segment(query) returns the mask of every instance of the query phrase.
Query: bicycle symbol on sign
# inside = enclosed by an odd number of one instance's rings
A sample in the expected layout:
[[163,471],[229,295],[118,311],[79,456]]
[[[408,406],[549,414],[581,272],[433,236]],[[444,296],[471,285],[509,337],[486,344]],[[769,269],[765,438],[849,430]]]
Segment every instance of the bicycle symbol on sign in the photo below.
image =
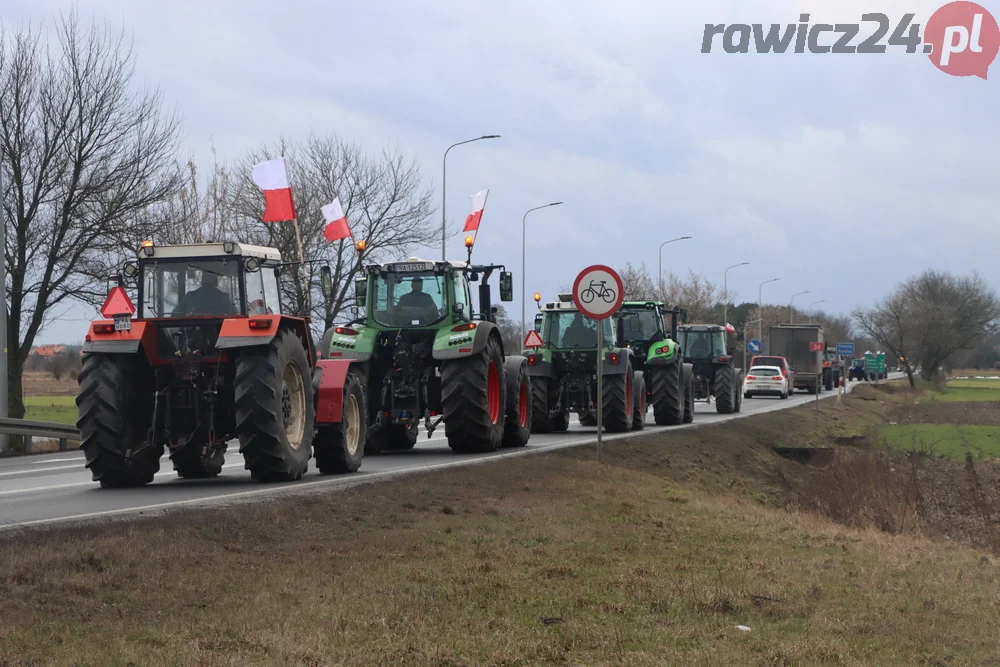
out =
[[[616,298],[616,294],[614,290],[606,286],[606,281],[600,281],[599,284],[595,280],[591,280],[589,286],[581,292],[581,299],[585,304],[589,304],[596,298],[600,298],[610,304],[614,303]],[[595,283],[597,286],[595,290]]]

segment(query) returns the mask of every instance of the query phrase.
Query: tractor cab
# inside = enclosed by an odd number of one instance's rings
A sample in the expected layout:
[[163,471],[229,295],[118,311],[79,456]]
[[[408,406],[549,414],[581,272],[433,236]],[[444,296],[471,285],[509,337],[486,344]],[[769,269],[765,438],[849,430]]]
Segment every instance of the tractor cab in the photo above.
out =
[[[661,346],[674,347],[666,341],[676,341],[678,321],[685,321],[687,314],[684,309],[667,309],[664,303],[653,301],[629,301],[623,303],[615,317],[619,341],[633,350],[639,363],[643,363],[652,346]],[[669,329],[666,321],[670,317]]]
[[700,360],[708,362],[731,355],[727,345],[727,333],[724,327],[717,325],[684,325],[678,332],[679,342],[686,358],[690,361]]

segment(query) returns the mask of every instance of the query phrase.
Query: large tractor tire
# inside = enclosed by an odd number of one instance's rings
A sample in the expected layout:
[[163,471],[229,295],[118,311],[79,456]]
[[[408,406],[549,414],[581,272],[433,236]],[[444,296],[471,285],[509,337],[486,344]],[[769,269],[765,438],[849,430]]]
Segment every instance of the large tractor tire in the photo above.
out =
[[647,393],[644,373],[640,371],[634,372],[633,391],[633,397],[634,409],[632,431],[644,430],[647,410]]
[[627,432],[631,430],[633,422],[634,410],[633,371],[631,359],[626,357],[625,373],[605,376],[602,381],[602,426],[609,432],[616,433]]
[[825,372],[824,375],[824,387],[826,391],[832,391],[834,387],[834,377],[832,372]]
[[727,365],[720,365],[715,368],[714,396],[718,414],[729,414],[735,411],[735,386],[734,367]]
[[236,432],[240,441],[240,450],[253,480],[263,482],[298,481],[308,469],[315,429],[314,395],[309,364],[305,348],[296,334],[286,329],[279,332],[268,346],[242,350],[236,362],[235,391]]
[[476,453],[497,451],[501,446],[504,432],[506,395],[504,383],[502,347],[496,337],[490,336],[482,353],[473,356],[448,361],[443,364],[441,377],[442,403],[446,437],[452,450],[459,453]]
[[502,444],[506,447],[521,447],[526,445],[530,437],[532,417],[532,391],[531,382],[527,368],[527,358],[519,356],[513,356],[504,361],[504,367],[506,382],[507,409]]
[[743,393],[744,382],[742,373],[735,373],[734,401],[735,399],[734,408],[734,413],[741,413],[744,391]]
[[652,390],[652,400],[654,415],[654,420],[657,425],[676,425],[682,423],[683,419],[685,393],[692,393],[693,398],[693,392],[685,392],[682,383],[682,372],[681,365],[677,363],[657,367],[651,370]]
[[84,355],[82,369],[78,378],[79,389],[76,401],[79,411],[77,426],[81,435],[81,449],[85,452],[86,466],[91,470],[93,481],[100,482],[101,487],[108,488],[141,486],[150,483],[159,469],[163,446],[155,446],[144,449],[147,428],[145,423],[151,415],[136,415],[137,410],[145,410],[137,404],[135,388],[131,381],[132,374],[131,359],[124,356],[89,353]]
[[418,440],[419,430],[419,422],[414,422],[410,424],[391,424],[380,426],[374,426],[366,435],[364,454],[368,456],[378,455],[387,452],[407,451],[413,448]]
[[361,382],[352,372],[346,376],[343,395],[342,417],[339,423],[320,426],[314,441],[315,459],[320,474],[336,474],[356,472],[360,468],[365,451],[367,431],[367,408],[365,391]]
[[684,400],[683,423],[692,423],[694,420],[695,404],[695,395],[693,381],[693,367],[689,366],[685,366],[682,374],[684,385]]
[[225,450],[221,448],[210,449],[207,454],[203,454],[204,443],[200,438],[189,442],[185,447],[170,455],[175,470],[180,478],[193,479],[200,479],[216,477],[221,473],[225,458]]
[[531,431],[534,433],[549,433],[553,431],[552,421],[549,415],[548,392],[550,378],[534,377],[531,382],[532,400]]

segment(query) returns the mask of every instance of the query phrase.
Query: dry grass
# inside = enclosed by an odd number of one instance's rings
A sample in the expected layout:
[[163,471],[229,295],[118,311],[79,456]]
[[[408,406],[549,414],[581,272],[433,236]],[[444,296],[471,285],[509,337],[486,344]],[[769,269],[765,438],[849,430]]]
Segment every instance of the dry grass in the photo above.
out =
[[823,443],[828,435],[850,439],[881,421],[894,400],[877,391],[861,390],[878,401],[825,402],[820,417],[802,408],[734,423],[609,445],[602,465],[586,449],[416,477],[337,494],[311,496],[250,506],[179,513],[143,522],[6,535],[0,546],[0,665],[256,665],[618,665],[967,664],[995,657],[998,564],[978,551],[914,536],[845,527],[811,514],[777,506],[802,467],[769,454],[768,440]]
[[52,377],[51,373],[45,372],[24,372],[23,377],[23,396],[75,396],[78,390],[78,381],[68,374],[58,380]]

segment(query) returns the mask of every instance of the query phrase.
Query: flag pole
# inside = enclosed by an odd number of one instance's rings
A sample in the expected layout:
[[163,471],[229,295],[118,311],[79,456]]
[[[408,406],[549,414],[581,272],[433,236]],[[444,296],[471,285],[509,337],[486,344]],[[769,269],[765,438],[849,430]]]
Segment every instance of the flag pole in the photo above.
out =
[[[297,212],[293,205],[293,215],[292,222],[294,227],[298,253],[300,270],[300,280],[302,281],[306,305],[306,315],[309,316],[311,312],[311,290],[308,281],[305,269],[304,253],[301,238],[300,229],[297,217]],[[286,158],[282,158],[286,164],[286,171],[289,189],[293,192],[295,191],[291,187],[291,174],[287,163],[290,161]]]

